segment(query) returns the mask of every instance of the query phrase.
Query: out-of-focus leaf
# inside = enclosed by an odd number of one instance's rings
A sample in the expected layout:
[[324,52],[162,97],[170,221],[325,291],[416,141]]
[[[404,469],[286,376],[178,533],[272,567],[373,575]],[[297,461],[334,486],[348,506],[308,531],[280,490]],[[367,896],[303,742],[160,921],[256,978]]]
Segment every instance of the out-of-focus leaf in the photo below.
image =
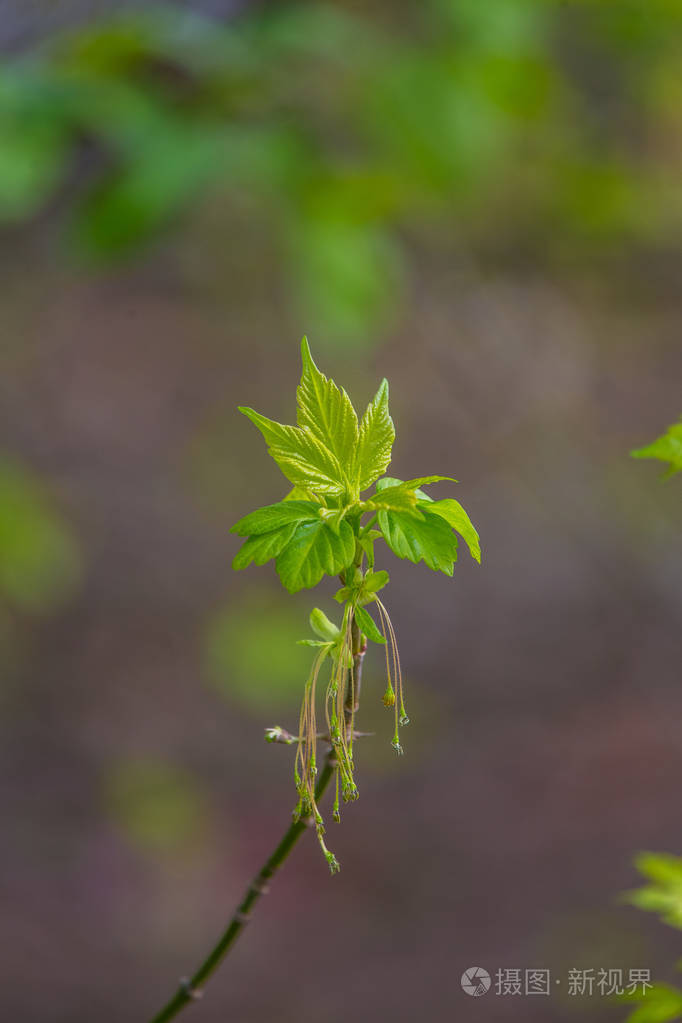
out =
[[2,141],[0,148],[0,219],[6,221],[18,221],[37,212],[48,198],[62,171],[67,153],[66,143],[61,132],[38,125],[30,134],[24,126],[20,132],[8,125],[0,126]]
[[290,604],[280,589],[249,588],[240,594],[239,600],[228,606],[217,610],[208,625],[205,637],[204,650],[207,675],[212,686],[223,695],[258,713],[291,710],[292,702],[300,693],[301,686],[310,671],[310,659],[304,647],[297,645],[306,612]]
[[180,130],[160,121],[150,126],[149,134],[132,159],[110,173],[84,200],[75,223],[75,240],[92,254],[120,256],[147,242],[176,215],[197,192],[201,185],[213,176],[216,163],[220,155],[220,141],[213,134],[188,128]]
[[557,176],[557,204],[562,217],[571,223],[573,232],[581,233],[594,240],[606,240],[632,234],[644,218],[637,176],[632,169],[609,160],[582,159],[570,161],[563,165]]
[[434,5],[456,32],[456,37],[462,46],[472,52],[512,55],[525,54],[539,50],[546,42],[545,33],[550,23],[551,4],[539,4],[534,0],[490,0],[483,6],[475,0],[435,0]]
[[351,215],[344,220],[335,214],[304,219],[297,217],[291,233],[293,284],[298,292],[298,302],[301,312],[317,332],[328,334],[330,327],[350,341],[361,342],[369,332],[390,323],[398,309],[399,286],[403,275],[400,248],[389,232],[375,225],[354,223]]
[[448,207],[464,205],[477,184],[477,177],[485,176],[507,148],[510,130],[505,115],[472,75],[471,66],[454,55],[449,59],[434,60],[432,53],[415,50],[403,55],[402,60],[389,59],[375,83],[374,91],[367,97],[365,114],[371,131],[387,160],[401,167],[430,203],[439,206],[447,195]]
[[648,445],[630,452],[633,458],[651,458],[669,463],[668,469],[664,476],[669,477],[682,470],[682,422],[671,424],[666,433]]
[[177,767],[158,759],[123,761],[111,771],[107,780],[107,798],[112,815],[130,842],[152,852],[182,850],[202,837],[206,824],[206,800],[203,792],[191,775]]
[[623,894],[623,900],[641,909],[654,912],[667,924],[682,929],[682,858],[668,854],[648,853],[640,853],[635,862],[637,869],[651,882],[641,888]]
[[33,215],[46,201],[62,175],[69,152],[69,132],[62,113],[62,96],[57,88],[37,75],[14,73],[9,69],[1,69],[0,74],[0,220],[17,221]]
[[32,474],[17,463],[3,458],[0,462],[0,595],[20,609],[30,612],[49,611],[71,593],[80,575],[80,558],[77,543],[70,529],[51,506],[38,481]]
[[635,1009],[627,1015],[625,1023],[670,1023],[682,1019],[682,991],[668,985],[656,984],[648,988],[643,992],[628,993],[617,999],[624,1004],[639,1003]]
[[258,51],[264,53],[270,61],[299,57],[306,62],[318,59],[342,64],[357,59],[363,52],[369,59],[378,41],[367,22],[329,3],[318,3],[314,5],[289,4],[277,6],[267,11],[264,18],[254,20],[243,28],[242,34]]

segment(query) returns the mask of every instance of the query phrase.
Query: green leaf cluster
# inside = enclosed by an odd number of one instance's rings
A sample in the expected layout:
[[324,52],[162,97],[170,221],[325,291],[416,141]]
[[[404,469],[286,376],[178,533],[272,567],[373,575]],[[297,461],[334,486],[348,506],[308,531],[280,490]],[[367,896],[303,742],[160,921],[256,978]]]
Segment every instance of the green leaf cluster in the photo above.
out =
[[[246,540],[232,563],[237,570],[254,563],[261,566],[273,558],[281,581],[291,593],[316,586],[324,575],[342,575],[346,586],[339,593],[359,608],[375,599],[375,593],[389,579],[386,573],[374,572],[374,543],[381,538],[397,557],[427,564],[430,568],[452,576],[458,548],[457,534],[465,541],[473,558],[480,563],[479,537],[463,507],[453,499],[434,501],[421,487],[454,479],[434,474],[404,481],[383,475],[390,463],[395,431],[388,407],[388,383],[384,379],[360,419],[347,393],[317,369],[306,338],[302,342],[302,375],[297,390],[297,425],[280,424],[247,407],[239,408],[262,433],[271,456],[293,488],[281,501],[248,514],[231,529]],[[357,618],[365,624],[365,634],[379,643],[385,641],[368,613],[361,610]],[[365,575],[360,568],[365,556],[370,570]],[[357,578],[343,574],[354,565]],[[375,483],[374,491],[365,497],[362,493]]]
[[[425,221],[424,237],[447,239],[453,232],[473,247],[520,241],[541,266],[564,260],[567,245],[581,255],[579,265],[622,254],[622,245],[673,245],[679,234],[678,169],[664,145],[628,146],[617,121],[600,133],[593,128],[604,79],[628,97],[628,124],[635,137],[656,125],[664,138],[677,134],[676,99],[682,48],[682,8],[678,0],[625,0],[621,3],[568,0],[431,0],[412,6],[409,32],[392,32],[392,3],[368,4],[302,3],[252,4],[226,22],[193,14],[189,4],[107,4],[111,15],[85,18],[69,32],[38,32],[39,43],[6,55],[0,67],[0,221],[31,223],[56,198],[69,244],[99,260],[131,257],[171,229],[192,222],[190,211],[247,205],[250,243],[285,252],[286,291],[312,322],[322,323],[341,340],[359,342],[394,321],[404,295],[409,249],[403,240],[418,218]],[[72,182],[85,139],[98,157]],[[24,3],[29,23],[44,5]],[[567,30],[574,59],[562,59]],[[583,74],[594,63],[604,75]]]
[[339,497],[345,506],[356,503],[361,492],[382,475],[390,461],[395,432],[388,408],[388,382],[383,380],[374,398],[368,406],[360,422],[348,395],[318,369],[312,358],[307,339],[302,340],[303,373],[297,391],[297,427],[287,426],[269,419],[246,407],[239,408],[260,430],[268,445],[269,452],[287,479],[297,488],[312,492],[319,497]]

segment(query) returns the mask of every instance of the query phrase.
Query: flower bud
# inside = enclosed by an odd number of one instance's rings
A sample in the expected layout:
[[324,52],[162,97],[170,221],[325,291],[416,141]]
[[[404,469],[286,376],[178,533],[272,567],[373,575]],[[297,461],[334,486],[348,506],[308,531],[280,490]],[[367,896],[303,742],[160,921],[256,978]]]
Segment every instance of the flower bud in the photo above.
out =
[[390,708],[394,706],[396,698],[395,693],[391,685],[389,684],[386,689],[383,695],[383,703],[385,707]]

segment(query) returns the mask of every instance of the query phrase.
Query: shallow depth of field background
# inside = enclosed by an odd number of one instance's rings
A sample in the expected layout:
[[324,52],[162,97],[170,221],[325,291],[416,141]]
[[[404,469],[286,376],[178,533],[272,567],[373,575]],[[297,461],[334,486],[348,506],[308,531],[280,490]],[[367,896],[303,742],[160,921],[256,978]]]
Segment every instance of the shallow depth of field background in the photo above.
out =
[[[391,751],[379,650],[369,654],[359,727],[377,733],[356,750],[361,798],[329,832],[343,872],[332,880],[313,839],[306,836],[191,1018],[200,1023],[338,1023],[342,1020],[622,1020],[624,1009],[560,993],[571,967],[649,967],[657,979],[673,979],[681,936],[615,899],[637,880],[630,860],[643,847],[682,853],[682,681],[680,677],[682,492],[678,478],[662,484],[657,465],[627,458],[682,412],[679,263],[682,219],[682,11],[676,0],[430,0],[419,3],[138,4],[113,21],[114,3],[0,2],[0,258],[1,262],[0,425],[1,1014],[15,1023],[142,1023],[209,949],[248,879],[285,827],[293,801],[292,751],[262,742],[265,725],[294,728],[309,654],[300,646],[312,602],[333,613],[334,581],[291,599],[269,567],[232,573],[233,521],[288,489],[254,428],[235,411],[238,402],[291,422],[301,334],[308,333],[316,360],[363,405],[386,374],[397,432],[392,474],[449,473],[483,538],[483,566],[463,555],[452,580],[382,554],[393,581],[386,598],[399,636],[411,719],[401,760]],[[549,967],[562,982],[550,999],[463,995],[458,976],[470,967]]]

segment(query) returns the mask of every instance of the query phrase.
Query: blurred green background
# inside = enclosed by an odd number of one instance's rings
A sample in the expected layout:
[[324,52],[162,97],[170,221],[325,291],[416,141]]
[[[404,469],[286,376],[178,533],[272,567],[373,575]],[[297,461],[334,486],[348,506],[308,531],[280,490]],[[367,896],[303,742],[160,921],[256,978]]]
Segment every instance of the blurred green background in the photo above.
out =
[[[424,0],[420,3],[187,3],[182,5],[4,1],[0,6],[0,256],[3,286],[0,355],[0,593],[3,1015],[21,1023],[144,1020],[214,941],[245,882],[284,826],[292,801],[290,749],[262,745],[263,726],[295,727],[308,656],[294,641],[306,634],[310,596],[286,597],[270,567],[233,576],[231,523],[258,504],[278,499],[287,487],[237,402],[290,422],[301,334],[308,333],[317,361],[363,404],[388,375],[397,435],[392,473],[407,478],[421,472],[451,473],[484,540],[484,566],[461,562],[452,581],[400,562],[393,567],[389,606],[398,632],[412,719],[403,760],[395,760],[383,708],[381,654],[369,658],[360,727],[378,733],[357,751],[361,796],[331,838],[344,870],[331,882],[312,841],[299,850],[195,1015],[208,1021],[338,1023],[343,1019],[448,1020],[472,1009],[457,980],[465,968],[650,967],[662,980],[679,952],[672,937],[612,898],[634,882],[631,855],[640,847],[682,850],[678,789],[682,763],[680,667],[682,500],[676,480],[661,486],[656,466],[627,459],[681,413],[682,7],[677,0]],[[621,1019],[602,999],[489,997],[481,1008],[487,1020]],[[313,601],[333,613],[333,583]]]

